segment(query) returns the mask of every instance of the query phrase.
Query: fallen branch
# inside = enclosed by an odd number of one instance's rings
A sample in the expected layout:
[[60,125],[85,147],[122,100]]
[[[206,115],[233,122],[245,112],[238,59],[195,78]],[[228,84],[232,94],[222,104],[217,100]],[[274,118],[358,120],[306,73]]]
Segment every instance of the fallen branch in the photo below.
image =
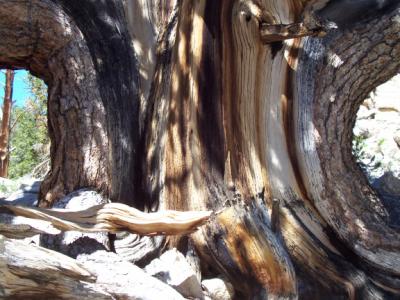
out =
[[75,211],[64,209],[48,209],[6,205],[0,205],[0,212],[11,213],[20,216],[47,221],[51,223],[55,228],[66,231],[71,230],[85,232],[108,232],[115,233],[121,231],[126,231],[142,235],[170,235],[185,234],[193,232],[208,220],[212,212],[210,211],[190,211],[186,212],[170,211],[163,211],[152,213],[145,213],[123,204],[115,203],[106,203],[108,204],[97,205],[85,210]]
[[184,300],[182,296],[172,288],[146,273],[138,267],[120,259],[116,254],[104,251],[96,253],[90,256],[84,254],[78,261],[62,254],[31,244],[27,244],[21,241],[6,238],[0,235],[0,299],[86,299],[90,300],[135,299],[142,299],[147,300],[164,298],[174,300]]

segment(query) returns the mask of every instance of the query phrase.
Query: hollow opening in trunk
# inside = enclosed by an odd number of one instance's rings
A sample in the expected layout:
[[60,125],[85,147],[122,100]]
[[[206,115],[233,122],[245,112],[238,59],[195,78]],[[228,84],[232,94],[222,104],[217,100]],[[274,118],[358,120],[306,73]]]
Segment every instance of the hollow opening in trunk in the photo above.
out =
[[369,182],[378,193],[389,212],[392,221],[399,223],[400,209],[400,73],[383,84],[374,89],[359,107],[356,121],[353,131],[352,151],[359,165],[368,179]]
[[[0,189],[1,197],[13,200],[16,196],[28,199],[36,204],[38,189],[41,181],[50,170],[50,140],[48,132],[47,101],[47,86],[44,81],[23,69],[14,70],[8,69],[0,69],[0,101],[1,105],[0,116],[1,129],[0,133],[1,169],[1,177],[5,178],[1,181]],[[29,193],[29,197],[24,196],[25,193]]]
[[47,85],[39,78],[24,70],[17,70],[15,73],[15,78],[13,86],[13,99],[10,124],[10,138],[9,147],[10,161],[8,177],[14,179],[27,175],[37,178],[43,178],[49,170],[50,142],[48,133],[47,118]]

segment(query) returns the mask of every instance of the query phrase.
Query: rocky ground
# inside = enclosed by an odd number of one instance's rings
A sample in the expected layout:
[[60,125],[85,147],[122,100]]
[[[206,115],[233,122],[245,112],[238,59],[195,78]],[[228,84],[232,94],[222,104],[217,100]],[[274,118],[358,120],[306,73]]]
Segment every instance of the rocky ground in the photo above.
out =
[[354,129],[353,152],[368,179],[370,183],[376,190],[387,207],[390,217],[390,221],[393,226],[400,227],[400,193],[400,76],[399,74],[386,83],[378,87],[360,107]]
[[27,206],[36,205],[41,181],[28,175],[15,180],[0,177],[0,203],[7,198],[8,204],[19,205],[23,205]]

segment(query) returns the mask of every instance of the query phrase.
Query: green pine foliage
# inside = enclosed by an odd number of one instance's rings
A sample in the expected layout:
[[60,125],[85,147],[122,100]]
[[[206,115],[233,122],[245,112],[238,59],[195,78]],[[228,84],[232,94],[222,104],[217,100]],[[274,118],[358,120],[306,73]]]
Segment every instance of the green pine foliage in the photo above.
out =
[[43,81],[29,74],[28,77],[28,84],[32,93],[33,97],[27,100],[24,107],[14,107],[12,114],[12,124],[10,146],[10,155],[9,178],[17,178],[32,172],[35,167],[48,158],[49,152],[49,139],[47,129],[47,87]]

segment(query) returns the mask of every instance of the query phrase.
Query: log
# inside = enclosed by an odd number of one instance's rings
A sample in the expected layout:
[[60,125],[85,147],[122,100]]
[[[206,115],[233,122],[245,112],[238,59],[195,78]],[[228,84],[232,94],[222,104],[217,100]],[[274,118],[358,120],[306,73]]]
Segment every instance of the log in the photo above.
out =
[[127,262],[120,260],[114,253],[97,253],[93,256],[82,256],[79,261],[53,251],[34,245],[6,238],[0,235],[0,298],[5,299],[100,299],[151,299],[163,297],[180,300],[185,299],[172,288],[152,277],[139,268]]
[[[123,204],[115,203],[106,203],[89,208],[85,210],[77,211],[73,211],[65,209],[46,209],[7,205],[0,205],[0,211],[6,212],[10,212],[16,215],[50,222],[55,228],[66,231],[71,230],[85,232],[106,232],[115,233],[121,231],[126,231],[137,234],[144,235],[169,235],[186,234],[194,232],[198,227],[202,225],[208,220],[212,213],[209,211],[195,211],[189,212],[167,211],[163,211],[152,213],[144,213],[136,209]],[[14,225],[14,235],[18,232],[23,233],[30,229],[26,226],[22,228]]]

